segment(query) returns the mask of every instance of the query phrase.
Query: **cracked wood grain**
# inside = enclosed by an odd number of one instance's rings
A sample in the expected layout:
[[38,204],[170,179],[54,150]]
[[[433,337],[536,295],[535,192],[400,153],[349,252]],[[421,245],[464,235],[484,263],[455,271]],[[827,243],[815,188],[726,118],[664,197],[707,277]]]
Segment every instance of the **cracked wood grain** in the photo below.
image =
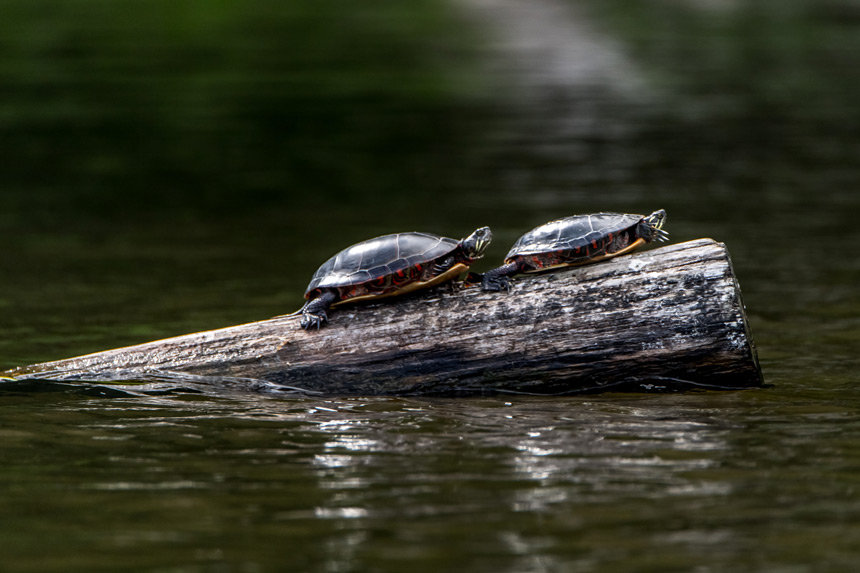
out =
[[173,382],[215,388],[226,386],[260,390],[294,389],[330,395],[470,395],[500,393],[563,394],[611,390],[651,390],[701,388],[737,389],[760,386],[763,382],[739,287],[725,246],[707,238],[626,255],[601,263],[541,275],[519,276],[510,293],[487,293],[474,288],[453,291],[444,288],[369,304],[340,307],[331,313],[329,325],[318,331],[300,330],[297,317],[281,317],[15,369],[4,374],[20,379],[104,382],[118,381]]

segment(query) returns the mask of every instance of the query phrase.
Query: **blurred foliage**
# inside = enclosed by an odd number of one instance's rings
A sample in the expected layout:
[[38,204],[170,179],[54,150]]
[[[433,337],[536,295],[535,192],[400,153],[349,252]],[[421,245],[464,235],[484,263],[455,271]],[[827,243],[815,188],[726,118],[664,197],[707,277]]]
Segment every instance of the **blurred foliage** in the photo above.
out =
[[132,217],[153,205],[162,210],[187,207],[228,213],[280,201],[322,205],[328,200],[361,202],[369,191],[390,197],[407,182],[422,182],[422,173],[443,167],[451,162],[451,140],[463,137],[455,119],[472,91],[469,32],[444,4],[435,0],[368,0],[360,3],[320,0],[6,0],[0,20],[0,174],[5,211],[53,212],[56,220],[71,205],[77,217],[92,213],[110,216],[120,211]]
[[[778,211],[808,214],[815,209],[828,228],[849,225],[852,216],[839,205],[853,200],[858,180],[857,166],[860,158],[860,74],[856,73],[860,50],[860,5],[854,0],[585,0],[591,14],[604,30],[620,40],[630,58],[638,64],[656,90],[655,117],[639,135],[646,159],[637,171],[639,177],[708,194],[712,207],[706,211],[715,219],[748,217],[750,225],[758,225]],[[833,209],[828,216],[821,209]]]
[[754,114],[763,117],[788,118],[806,123],[817,122],[854,130],[860,129],[860,74],[856,73],[857,58],[860,53],[860,3],[850,0],[587,0],[592,14],[598,15],[607,28],[626,43],[629,55],[649,72],[654,83],[665,90],[664,95],[681,96],[686,103],[684,112],[711,117]]
[[[728,241],[752,306],[774,318],[814,307],[826,313],[827,296],[854,291],[858,268],[836,250],[824,265],[820,245],[851,243],[860,159],[860,5],[854,0],[567,0],[613,43],[624,46],[637,74],[647,76],[643,106],[572,88],[550,98],[504,106],[509,78],[489,77],[488,71],[515,69],[481,59],[499,46],[505,58],[516,58],[516,47],[485,43],[452,0],[244,0],[5,0],[0,11],[0,238],[0,322],[6,330],[0,348],[8,366],[258,318],[297,309],[307,280],[319,263],[347,244],[392,230],[425,229],[459,237],[479,225],[492,224],[497,237],[479,271],[490,267],[522,231],[557,214],[606,209],[669,209],[673,240],[709,236]],[[828,289],[793,290],[820,271]],[[582,135],[567,125],[590,126]]]

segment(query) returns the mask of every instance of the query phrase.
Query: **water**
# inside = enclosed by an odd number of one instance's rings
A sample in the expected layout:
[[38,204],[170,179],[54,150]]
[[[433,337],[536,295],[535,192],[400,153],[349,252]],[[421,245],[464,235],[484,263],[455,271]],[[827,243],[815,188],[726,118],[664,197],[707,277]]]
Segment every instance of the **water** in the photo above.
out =
[[3,561],[17,570],[217,570],[400,571],[477,570],[481,571],[778,570],[850,570],[856,561],[857,520],[856,473],[845,461],[857,458],[858,413],[836,403],[790,401],[776,389],[745,393],[540,399],[408,400],[404,399],[282,400],[260,397],[95,398],[72,392],[4,396],[4,513],[16,519],[3,521]]
[[[200,77],[201,85],[232,86],[263,115],[236,116],[229,97],[204,104],[189,95],[209,93],[172,79],[192,102],[143,91],[139,101],[153,132],[132,145],[140,120],[120,115],[86,130],[75,123],[49,132],[28,114],[39,107],[14,91],[3,120],[25,138],[5,143],[1,218],[0,369],[274,316],[298,308],[306,281],[321,261],[347,244],[391,230],[426,229],[458,237],[488,223],[497,237],[479,271],[491,267],[520,233],[555,216],[599,210],[668,211],[673,241],[710,236],[727,244],[742,288],[768,388],[758,390],[657,395],[613,394],[548,399],[510,396],[463,399],[293,398],[238,392],[145,394],[104,386],[4,382],[0,387],[0,569],[7,571],[851,571],[860,547],[860,385],[860,259],[857,255],[860,170],[860,85],[848,70],[856,61],[856,9],[850,1],[769,3],[678,2],[670,12],[610,2],[549,4],[551,18],[534,17],[529,26],[574,19],[605,62],[621,62],[618,74],[570,76],[556,63],[522,76],[510,101],[473,94],[508,78],[490,75],[462,92],[392,91],[374,104],[340,93],[344,85],[302,76],[314,88],[331,90],[292,144],[272,149],[279,131],[253,125],[288,125],[294,112],[271,105],[282,86],[244,91],[229,78]],[[55,113],[92,118],[129,97],[120,81],[90,108],[82,86],[49,67],[31,81],[63,86],[69,100]],[[107,62],[88,55],[85,50],[50,52],[100,74]],[[356,125],[338,126],[356,105],[372,129],[349,138]],[[510,48],[509,24],[502,16],[486,34]],[[43,48],[31,28],[13,62]],[[171,77],[154,51],[142,76]],[[255,154],[224,156],[238,133]],[[51,156],[52,148],[87,159],[91,163]],[[71,144],[80,133],[97,133],[81,147]],[[507,51],[491,70],[498,73],[514,55]],[[305,111],[316,107],[297,97],[291,101]],[[414,31],[434,29],[429,15]],[[190,108],[201,114],[178,122]]]

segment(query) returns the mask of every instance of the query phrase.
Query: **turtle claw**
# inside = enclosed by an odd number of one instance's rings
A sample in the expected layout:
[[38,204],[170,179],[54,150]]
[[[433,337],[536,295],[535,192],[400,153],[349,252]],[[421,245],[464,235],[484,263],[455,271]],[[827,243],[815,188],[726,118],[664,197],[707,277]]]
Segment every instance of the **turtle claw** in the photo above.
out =
[[307,312],[303,313],[300,323],[301,327],[306,330],[309,330],[315,326],[318,331],[321,328],[322,324],[328,321],[327,315],[324,310],[321,310],[316,313],[311,313]]

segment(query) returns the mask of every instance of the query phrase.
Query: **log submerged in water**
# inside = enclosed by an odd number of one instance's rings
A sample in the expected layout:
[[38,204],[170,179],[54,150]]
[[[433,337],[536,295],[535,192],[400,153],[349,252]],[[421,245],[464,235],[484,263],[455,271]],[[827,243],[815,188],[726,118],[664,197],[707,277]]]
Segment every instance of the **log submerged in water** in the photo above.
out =
[[738,285],[725,246],[707,238],[626,255],[596,264],[541,275],[519,276],[510,293],[485,293],[476,288],[435,290],[369,304],[340,307],[330,313],[330,321],[322,330],[302,331],[296,317],[281,317],[16,369],[5,374],[21,379],[106,382],[121,380],[203,380],[270,389],[288,388],[329,395],[467,395],[501,393],[564,394],[610,390],[646,390],[702,388],[736,389],[760,386],[763,382]]

